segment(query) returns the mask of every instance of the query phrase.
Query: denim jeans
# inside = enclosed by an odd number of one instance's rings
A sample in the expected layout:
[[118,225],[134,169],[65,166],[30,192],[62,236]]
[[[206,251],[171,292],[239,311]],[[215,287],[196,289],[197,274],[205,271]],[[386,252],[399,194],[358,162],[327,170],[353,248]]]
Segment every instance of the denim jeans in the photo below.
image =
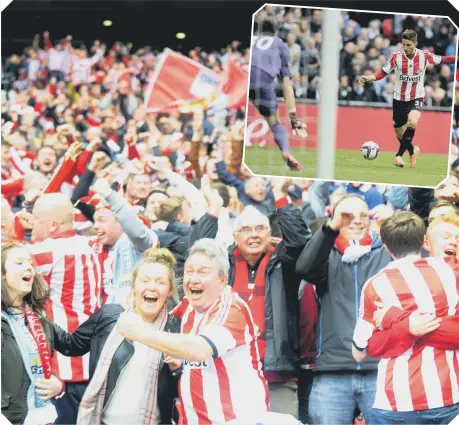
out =
[[50,78],[56,78],[56,82],[66,81],[65,80],[65,74],[61,71],[50,71]]
[[315,373],[309,400],[309,424],[312,425],[352,425],[354,421],[356,408],[360,409],[366,419],[368,418],[375,399],[377,371],[359,372]]
[[396,412],[377,409],[372,409],[368,423],[370,425],[389,424],[387,425],[397,424],[416,425],[433,424],[438,425],[449,424],[455,417],[459,415],[459,403],[450,406],[426,410],[409,412]]
[[80,404],[88,384],[87,382],[67,382],[65,393],[61,399],[53,399],[53,403],[58,413],[58,417],[54,423],[54,425],[75,425],[77,421],[78,412]]

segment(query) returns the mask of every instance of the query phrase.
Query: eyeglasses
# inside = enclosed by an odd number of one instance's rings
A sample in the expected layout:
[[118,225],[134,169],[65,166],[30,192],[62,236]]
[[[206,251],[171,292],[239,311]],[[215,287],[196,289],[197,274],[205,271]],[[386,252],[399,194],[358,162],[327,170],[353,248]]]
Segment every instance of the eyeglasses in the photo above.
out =
[[249,235],[253,233],[254,232],[257,234],[263,234],[267,229],[267,227],[263,225],[259,225],[257,226],[251,227],[245,226],[236,231],[237,232],[241,233],[244,235]]

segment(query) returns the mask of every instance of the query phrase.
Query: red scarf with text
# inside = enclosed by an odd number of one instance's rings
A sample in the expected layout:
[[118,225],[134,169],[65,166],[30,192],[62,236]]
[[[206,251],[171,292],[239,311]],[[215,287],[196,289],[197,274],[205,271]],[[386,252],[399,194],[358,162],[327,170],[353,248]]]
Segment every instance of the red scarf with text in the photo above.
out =
[[233,252],[236,260],[235,269],[235,275],[233,289],[249,306],[255,323],[259,330],[257,342],[261,360],[264,357],[266,345],[265,334],[265,282],[267,266],[271,257],[275,250],[270,244],[267,251],[264,255],[257,269],[253,289],[249,289],[249,272],[247,260],[243,256],[238,248]]
[[51,357],[48,341],[47,339],[41,323],[36,312],[32,309],[30,305],[26,304],[25,307],[25,315],[29,330],[36,344],[40,358],[45,379],[50,379],[52,374]]

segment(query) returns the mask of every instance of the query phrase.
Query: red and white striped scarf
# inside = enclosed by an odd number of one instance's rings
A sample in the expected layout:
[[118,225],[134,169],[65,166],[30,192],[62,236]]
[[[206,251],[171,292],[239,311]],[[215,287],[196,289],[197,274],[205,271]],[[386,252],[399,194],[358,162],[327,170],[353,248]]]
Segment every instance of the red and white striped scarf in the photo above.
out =
[[373,241],[372,233],[368,233],[365,237],[358,241],[354,240],[349,240],[345,238],[340,234],[338,236],[335,241],[335,246],[342,255],[342,263],[356,263],[363,256],[370,253]]

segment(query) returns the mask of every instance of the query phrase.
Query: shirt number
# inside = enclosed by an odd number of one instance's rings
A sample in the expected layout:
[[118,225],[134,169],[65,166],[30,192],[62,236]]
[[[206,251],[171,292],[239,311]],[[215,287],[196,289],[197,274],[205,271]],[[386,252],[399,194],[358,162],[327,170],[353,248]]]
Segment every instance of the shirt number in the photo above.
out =
[[252,44],[252,46],[254,46],[260,50],[268,50],[272,45],[274,41],[274,37],[268,37],[264,36],[262,37],[253,37]]

